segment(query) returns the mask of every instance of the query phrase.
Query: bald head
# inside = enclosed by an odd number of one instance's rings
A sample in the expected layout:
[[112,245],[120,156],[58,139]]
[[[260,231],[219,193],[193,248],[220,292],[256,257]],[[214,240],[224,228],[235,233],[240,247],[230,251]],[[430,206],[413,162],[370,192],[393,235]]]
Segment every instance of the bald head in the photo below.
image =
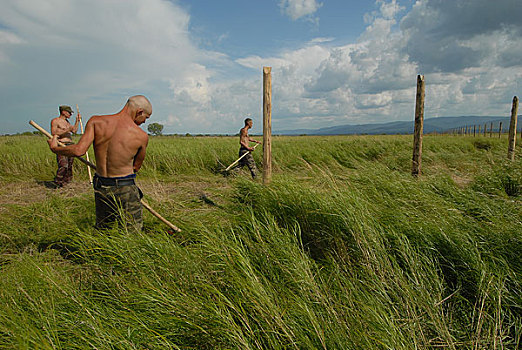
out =
[[130,110],[135,111],[139,109],[143,110],[149,114],[149,115],[152,114],[152,106],[150,102],[145,96],[141,95],[137,95],[130,97],[127,102],[127,105]]
[[123,110],[122,111],[129,115],[134,121],[138,125],[142,124],[149,118],[152,113],[152,106],[149,100],[145,96],[141,95],[136,95],[129,98]]

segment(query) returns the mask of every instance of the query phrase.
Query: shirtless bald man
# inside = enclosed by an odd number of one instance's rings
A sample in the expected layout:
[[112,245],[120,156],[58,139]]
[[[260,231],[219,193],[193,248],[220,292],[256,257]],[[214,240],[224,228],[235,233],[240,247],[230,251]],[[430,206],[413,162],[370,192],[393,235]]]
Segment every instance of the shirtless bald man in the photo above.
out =
[[139,127],[152,115],[152,107],[150,102],[145,96],[137,95],[130,98],[120,112],[110,115],[92,116],[86,125],[85,131],[77,144],[61,147],[57,144],[57,134],[49,142],[50,149],[56,154],[68,156],[80,156],[86,153],[89,147],[93,143],[97,169],[93,181],[95,192],[96,216],[96,228],[108,228],[115,222],[121,220],[119,208],[124,210],[130,223],[140,231],[143,224],[141,198],[141,193],[135,183],[136,172],[140,169],[145,158],[148,141],[148,134]]
[[[56,135],[59,141],[67,145],[72,144],[71,133],[76,133],[78,129],[78,124],[82,115],[78,114],[74,125],[71,125],[68,120],[74,112],[70,106],[62,105],[59,108],[60,115],[58,117],[51,119],[51,131],[52,135]],[[73,175],[73,165],[74,157],[70,157],[59,155],[57,155],[57,165],[58,167],[54,181],[54,187],[59,188],[71,182]]]

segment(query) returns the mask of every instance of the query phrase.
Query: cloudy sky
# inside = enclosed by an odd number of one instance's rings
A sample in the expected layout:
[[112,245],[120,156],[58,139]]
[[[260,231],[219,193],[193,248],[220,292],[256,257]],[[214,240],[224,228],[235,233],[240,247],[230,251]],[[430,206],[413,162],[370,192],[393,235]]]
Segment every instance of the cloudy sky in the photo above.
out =
[[89,0],[0,0],[0,134],[32,130],[27,123],[31,118],[48,128],[50,118],[57,115],[59,104],[79,105],[85,120],[92,115],[114,113],[120,110],[128,97],[135,94],[145,94],[154,103],[151,121],[165,124],[165,133],[236,133],[246,116],[254,119],[254,132],[262,132],[262,66],[272,66],[273,102],[273,130],[328,127],[332,125],[373,123],[413,119],[416,79],[416,74],[424,74],[426,81],[426,117],[469,115],[509,115],[512,97],[521,95],[522,63],[522,19],[519,0],[367,0]]

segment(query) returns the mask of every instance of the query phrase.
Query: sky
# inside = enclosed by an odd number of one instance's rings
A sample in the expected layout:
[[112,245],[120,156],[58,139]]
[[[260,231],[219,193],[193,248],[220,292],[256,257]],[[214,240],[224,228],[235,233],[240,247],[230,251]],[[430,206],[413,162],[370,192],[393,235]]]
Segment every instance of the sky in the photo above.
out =
[[520,0],[263,0],[0,0],[0,134],[33,131],[27,122],[32,119],[48,129],[50,119],[58,115],[58,105],[80,106],[84,121],[93,115],[117,113],[131,95],[144,94],[152,101],[153,113],[148,123],[156,122],[164,125],[164,133],[236,134],[247,117],[254,119],[253,133],[262,133],[262,68],[272,66],[272,131],[317,128],[349,124],[380,123],[414,119],[416,74],[424,74],[426,83],[425,118],[446,116],[479,115],[509,116],[513,97],[522,95],[522,17],[519,12]]

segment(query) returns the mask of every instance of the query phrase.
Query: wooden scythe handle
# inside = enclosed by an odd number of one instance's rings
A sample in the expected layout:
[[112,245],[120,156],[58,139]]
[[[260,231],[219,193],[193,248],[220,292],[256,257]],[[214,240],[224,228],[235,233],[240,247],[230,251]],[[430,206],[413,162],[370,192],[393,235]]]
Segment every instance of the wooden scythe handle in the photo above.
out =
[[[53,138],[51,134],[49,133],[44,129],[32,120],[28,122],[31,125],[41,132],[50,139],[52,139]],[[92,169],[96,170],[96,166],[94,164],[87,160],[81,157],[76,157],[85,164],[92,168]],[[58,145],[63,147],[67,146],[58,140]]]
[[[83,123],[79,109],[78,104],[76,104],[77,114],[77,115],[79,118],[80,126],[82,135],[84,132],[84,128]],[[89,178],[89,183],[92,184],[92,178],[91,169],[89,166],[87,167]],[[88,151],[87,151],[85,155],[87,161],[90,161]]]
[[[236,164],[244,157],[248,154],[250,153],[250,151],[245,153],[235,161],[224,170],[227,171]],[[259,144],[256,144],[253,148],[255,149]]]

